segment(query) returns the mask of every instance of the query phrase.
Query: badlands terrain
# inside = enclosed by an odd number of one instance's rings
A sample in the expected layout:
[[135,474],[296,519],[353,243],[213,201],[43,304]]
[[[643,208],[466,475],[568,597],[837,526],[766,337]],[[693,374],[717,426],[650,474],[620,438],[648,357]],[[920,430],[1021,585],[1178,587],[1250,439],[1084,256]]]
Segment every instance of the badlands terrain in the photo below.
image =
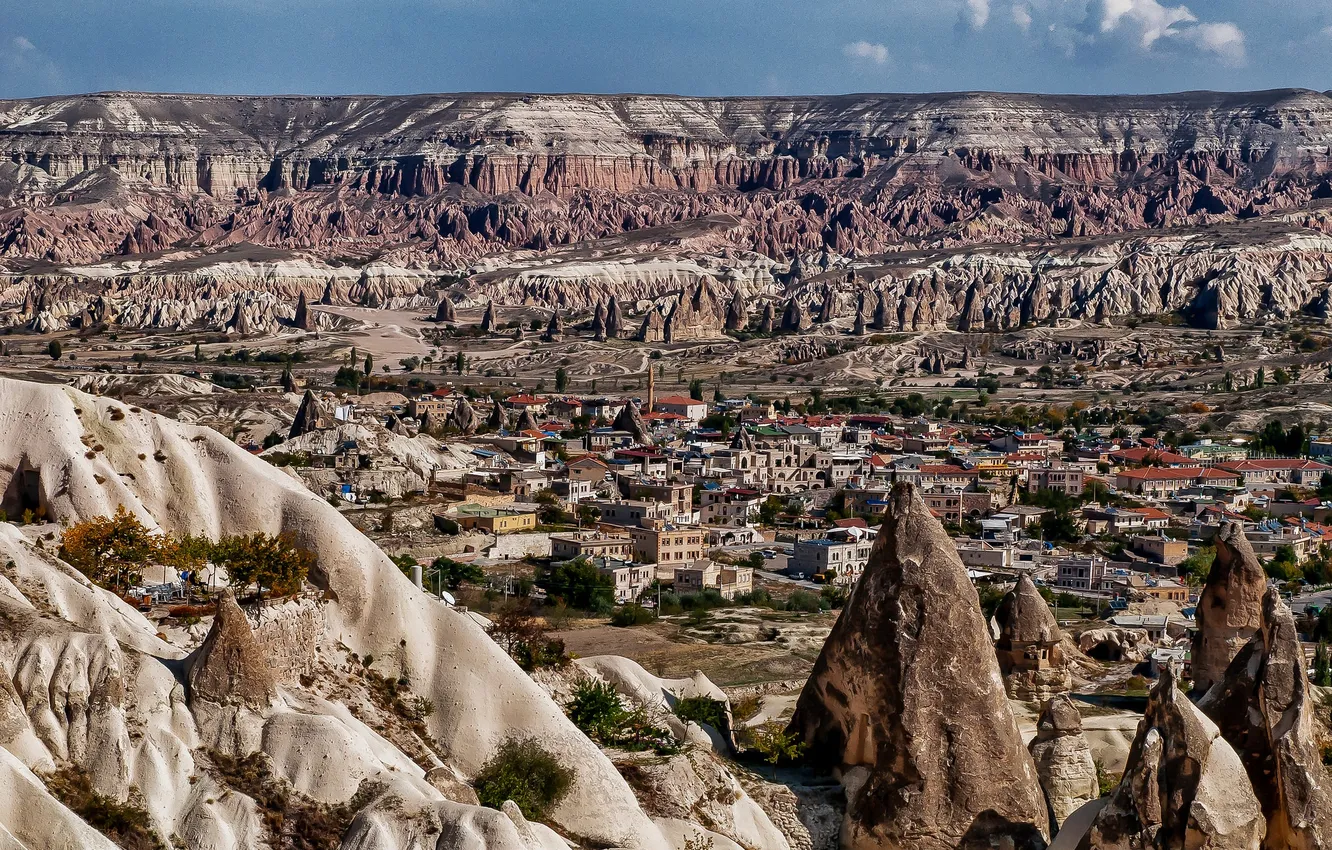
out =
[[[1100,432],[1251,436],[1273,421],[1326,433],[1332,408],[1332,95],[1288,90],[1125,97],[1056,97],[979,93],[778,98],[478,94],[389,97],[238,97],[115,93],[0,102],[0,710],[0,848],[462,850],[846,850],[986,848],[1312,850],[1330,845],[1327,694],[1311,685],[1295,620],[1242,533],[1220,532],[1196,623],[1211,679],[1193,691],[1168,662],[1126,708],[1071,700],[1066,688],[1016,697],[995,644],[1035,642],[1067,661],[1071,688],[1124,691],[1135,666],[1088,659],[1026,578],[986,609],[947,531],[909,484],[891,488],[869,565],[835,611],[739,605],[623,627],[550,610],[542,618],[573,659],[532,671],[516,663],[503,620],[510,579],[494,563],[461,605],[414,585],[408,561],[474,556],[467,535],[438,532],[436,483],[460,488],[495,451],[461,438],[546,427],[493,400],[555,393],[624,403],[614,427],[647,444],[652,400],[681,395],[820,413],[893,412],[899,425],[928,413],[938,424]],[[125,508],[152,532],[172,536],[280,535],[313,560],[305,579],[266,607],[219,592],[192,606],[137,605],[89,580],[60,547],[65,530]],[[493,793],[495,765],[533,741],[561,766],[567,786],[540,812]],[[392,467],[355,506],[338,501],[339,472],[291,464],[350,447]],[[657,739],[646,748],[592,732],[571,707],[577,695],[600,693]],[[448,416],[408,417],[407,401],[447,398]],[[771,578],[763,587],[783,604],[814,585]],[[687,434],[666,422],[656,433],[687,455]]]

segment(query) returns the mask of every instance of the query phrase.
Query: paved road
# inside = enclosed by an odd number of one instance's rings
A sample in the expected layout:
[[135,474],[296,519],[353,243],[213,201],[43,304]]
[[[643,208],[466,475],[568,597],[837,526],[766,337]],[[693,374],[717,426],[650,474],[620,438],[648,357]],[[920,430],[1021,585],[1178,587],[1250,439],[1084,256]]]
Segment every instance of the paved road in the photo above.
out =
[[783,544],[763,543],[761,544],[741,544],[732,546],[720,547],[726,552],[739,555],[746,555],[752,552],[770,549],[776,552],[775,557],[765,560],[763,567],[756,571],[759,576],[772,581],[787,583],[819,590],[822,586],[807,580],[799,580],[786,575],[790,557],[783,549],[791,544]]
[[[772,572],[765,570],[757,570],[757,574],[761,577],[768,580],[814,590],[819,592],[825,585],[819,585],[811,581],[803,580],[799,580],[789,577],[783,573]],[[775,560],[767,563],[775,563]]]
[[1298,596],[1288,601],[1289,606],[1294,613],[1301,613],[1308,607],[1312,606],[1321,609],[1332,603],[1332,589],[1328,589]]

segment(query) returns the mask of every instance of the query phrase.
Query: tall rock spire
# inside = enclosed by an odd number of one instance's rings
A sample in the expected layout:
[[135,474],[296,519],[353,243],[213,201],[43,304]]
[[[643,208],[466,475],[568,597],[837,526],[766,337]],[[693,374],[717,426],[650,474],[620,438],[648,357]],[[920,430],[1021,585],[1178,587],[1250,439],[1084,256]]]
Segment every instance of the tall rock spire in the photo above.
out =
[[1226,521],[1217,532],[1214,539],[1216,554],[1198,603],[1196,615],[1197,628],[1192,645],[1192,670],[1194,689],[1200,695],[1223,676],[1232,659],[1262,625],[1262,599],[1266,591],[1267,577],[1240,523]]
[[911,484],[898,483],[891,491],[885,516],[867,566],[832,631],[799,698],[789,730],[810,746],[807,758],[841,770],[849,798],[840,840],[844,850],[899,848],[947,850],[964,847],[1044,848],[1047,808],[1035,768],[1008,702],[977,594],[950,538]]

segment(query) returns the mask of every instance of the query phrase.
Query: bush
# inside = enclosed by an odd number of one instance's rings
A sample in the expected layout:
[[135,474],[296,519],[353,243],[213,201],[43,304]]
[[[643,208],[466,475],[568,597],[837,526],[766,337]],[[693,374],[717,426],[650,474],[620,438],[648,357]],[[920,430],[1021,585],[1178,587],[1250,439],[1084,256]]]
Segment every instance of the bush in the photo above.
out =
[[574,693],[574,697],[566,707],[570,720],[591,739],[601,745],[632,751],[652,750],[660,756],[678,752],[679,746],[670,732],[651,723],[642,707],[631,710],[625,708],[618,693],[610,685],[594,680],[585,680],[579,684]]
[[116,844],[126,850],[165,850],[165,846],[153,831],[149,815],[134,797],[124,804],[95,791],[87,774],[77,767],[68,767],[45,777],[47,788],[51,794],[73,812]]
[[796,736],[787,732],[780,721],[771,721],[764,724],[746,729],[745,742],[748,747],[758,752],[767,763],[774,765],[797,762],[804,754],[808,745],[797,740]]
[[725,703],[708,697],[684,697],[678,701],[675,707],[675,714],[683,720],[709,725],[722,732],[727,728]]
[[625,627],[648,624],[654,620],[652,612],[638,604],[628,604],[615,609],[611,615],[611,626]]
[[499,611],[493,619],[490,631],[491,636],[523,670],[530,672],[538,668],[562,666],[569,661],[563,640],[548,637],[545,625],[538,620],[524,602],[507,606]]
[[804,590],[795,590],[786,602],[786,610],[810,613],[816,613],[822,609],[820,596]]
[[543,821],[569,790],[574,778],[574,772],[561,764],[556,756],[547,751],[534,738],[506,740],[473,781],[481,805],[497,809],[507,800],[513,800],[527,820]]

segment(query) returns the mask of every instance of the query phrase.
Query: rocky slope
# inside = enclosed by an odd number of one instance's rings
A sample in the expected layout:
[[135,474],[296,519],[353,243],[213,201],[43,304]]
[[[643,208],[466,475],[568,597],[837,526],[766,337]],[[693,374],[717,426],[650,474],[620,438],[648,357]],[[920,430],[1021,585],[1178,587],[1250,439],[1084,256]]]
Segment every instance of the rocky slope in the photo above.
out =
[[[141,798],[154,832],[193,848],[255,848],[266,845],[252,786],[240,783],[226,760],[261,756],[283,788],[316,806],[352,807],[342,847],[465,846],[498,850],[554,850],[568,846],[552,829],[468,801],[465,786],[506,737],[536,735],[576,772],[570,792],[551,817],[558,831],[595,845],[664,850],[671,845],[605,755],[571,724],[557,705],[470,618],[415,590],[383,553],[302,484],[208,429],[183,425],[67,388],[2,380],[0,387],[0,469],[36,471],[36,499],[55,523],[107,515],[123,504],[149,524],[177,533],[286,533],[316,555],[319,596],[274,612],[251,638],[249,623],[224,603],[212,635],[193,656],[159,636],[156,625],[52,556],[49,544],[0,522],[0,658],[0,770],[6,802],[0,809],[0,825],[23,846],[110,847],[49,795],[40,777],[70,767],[89,775],[96,791],[119,800]],[[420,735],[380,709],[362,684],[379,676],[410,683],[411,692],[434,704]],[[271,677],[253,672],[264,663],[272,665]]]
[[[19,277],[0,282],[0,304],[13,311],[46,295],[52,328],[70,324],[95,295],[127,301],[111,311],[125,325],[163,327],[226,324],[240,296],[258,294],[284,303],[246,306],[258,321],[290,319],[299,293],[311,301],[428,308],[438,285],[459,283],[461,298],[485,287],[503,302],[589,310],[617,290],[623,299],[661,298],[709,281],[724,301],[734,292],[784,299],[801,279],[786,263],[824,251],[865,267],[892,308],[883,323],[915,330],[946,322],[971,330],[1069,316],[1093,319],[1178,310],[1207,325],[1330,310],[1321,217],[1305,211],[1332,191],[1326,177],[1332,145],[1332,98],[1316,92],[1287,90],[1242,94],[1195,93],[1144,97],[1066,97],[976,94],[707,99],[648,96],[522,95],[425,95],[405,97],[228,97],[116,93],[0,102],[0,260]],[[1210,227],[1266,215],[1282,220],[1275,231],[1210,240],[1165,235],[1182,226]],[[938,251],[997,243],[1018,246],[1007,251],[981,250],[982,262],[879,256],[912,248]],[[1077,242],[1133,232],[1137,241]],[[809,313],[820,300],[807,296],[796,306]]]

